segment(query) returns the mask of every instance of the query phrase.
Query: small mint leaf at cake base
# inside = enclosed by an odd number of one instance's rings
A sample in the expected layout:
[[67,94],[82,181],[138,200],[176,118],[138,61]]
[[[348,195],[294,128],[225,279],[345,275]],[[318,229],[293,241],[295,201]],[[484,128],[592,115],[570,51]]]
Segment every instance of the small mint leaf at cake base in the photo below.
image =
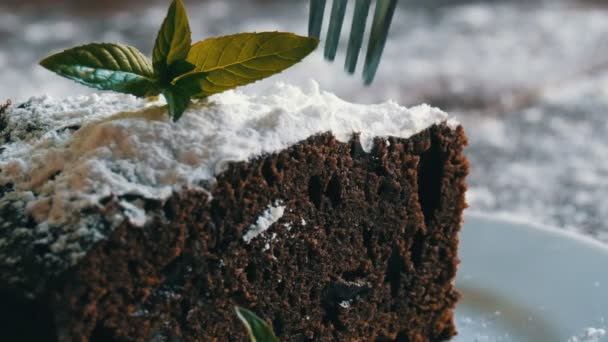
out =
[[[187,13],[185,8],[181,0],[174,0],[171,5],[159,31],[157,37],[153,51],[153,64],[155,72],[160,78],[164,78],[168,75],[170,67],[178,61],[185,60],[190,49],[191,39],[191,33]],[[168,82],[172,79],[167,78]]]
[[235,310],[238,317],[243,323],[247,330],[252,342],[278,342],[279,340],[274,333],[270,326],[263,320],[256,315],[252,311],[239,307],[235,307]]
[[111,90],[141,97],[152,96],[161,94],[148,59],[135,48],[124,45],[105,43],[95,43],[72,48],[48,57],[41,61],[40,65],[62,76],[73,80],[84,85],[101,90]]
[[170,88],[163,91],[163,95],[167,102],[169,113],[173,121],[177,121],[183,114],[191,102],[191,98],[183,92],[178,91],[174,88]]
[[[187,61],[196,66],[193,71],[180,77],[195,77],[199,90],[191,96],[197,98],[202,98],[260,80],[278,73],[296,64],[313,51],[317,46],[319,41],[315,38],[303,37],[292,33],[282,32],[262,32],[260,33],[242,33],[212,38],[201,41],[192,46],[188,55]],[[179,82],[179,78],[173,82]]]

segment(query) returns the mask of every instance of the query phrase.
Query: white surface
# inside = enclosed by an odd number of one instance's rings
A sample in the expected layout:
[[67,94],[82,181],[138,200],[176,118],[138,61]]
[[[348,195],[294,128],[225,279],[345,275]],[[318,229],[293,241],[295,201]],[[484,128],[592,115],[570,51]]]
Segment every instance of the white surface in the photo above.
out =
[[608,246],[584,236],[553,228],[476,213],[467,213],[461,236],[460,254],[461,262],[457,278],[457,286],[463,293],[463,298],[457,308],[456,317],[459,334],[453,341],[508,341],[527,342],[550,341],[593,342],[608,341],[606,330],[608,323],[608,274],[605,270],[608,263]]

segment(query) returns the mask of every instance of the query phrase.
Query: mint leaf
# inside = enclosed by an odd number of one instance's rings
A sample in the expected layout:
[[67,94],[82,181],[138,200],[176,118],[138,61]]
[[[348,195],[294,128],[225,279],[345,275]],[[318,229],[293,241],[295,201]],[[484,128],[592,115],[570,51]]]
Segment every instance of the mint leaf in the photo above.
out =
[[168,72],[168,80],[172,80],[176,78],[193,70],[194,70],[195,66],[185,60],[180,60],[175,62],[169,67]]
[[158,95],[160,92],[149,60],[134,47],[123,45],[104,43],[100,44],[90,44],[69,49],[46,58],[40,62],[42,66],[60,75],[90,87],[102,90],[112,90],[141,97]]
[[134,47],[116,44],[90,44],[73,48],[51,56],[40,62],[42,66],[60,75],[97,89],[110,90],[131,94],[140,97],[153,97],[162,93],[167,101],[169,112],[173,120],[178,120],[183,114],[193,98],[202,98],[268,77],[294,65],[314,50],[318,44],[318,39],[299,36],[291,33],[279,32],[243,33],[208,39],[197,43],[191,46],[191,34],[187,14],[182,0],[173,0],[157,36],[153,52],[152,63]]
[[163,95],[166,99],[170,115],[174,121],[176,121],[181,118],[181,117],[191,102],[190,96],[186,93],[173,87],[163,90]]
[[174,84],[190,89],[193,98],[202,98],[250,83],[270,76],[280,72],[300,61],[317,47],[318,39],[299,36],[291,33],[279,32],[263,32],[261,33],[243,33],[207,39],[197,43],[192,46],[188,55],[187,61],[196,66],[193,71],[180,77],[173,81]]
[[161,79],[172,80],[169,76],[169,69],[171,65],[186,58],[190,49],[191,39],[191,33],[187,13],[181,0],[174,0],[171,5],[158,33],[153,51],[153,65],[156,73]]
[[236,307],[235,310],[238,317],[244,324],[249,334],[250,338],[252,342],[278,342],[279,340],[276,336],[271,328],[267,323],[257,316],[252,312],[246,309],[240,307]]

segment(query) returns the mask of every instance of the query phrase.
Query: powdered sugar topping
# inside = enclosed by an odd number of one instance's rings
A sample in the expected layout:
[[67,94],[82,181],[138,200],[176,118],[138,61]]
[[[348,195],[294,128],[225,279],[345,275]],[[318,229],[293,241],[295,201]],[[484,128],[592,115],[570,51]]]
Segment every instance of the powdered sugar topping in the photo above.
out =
[[373,138],[391,136],[407,138],[432,125],[447,121],[447,114],[426,104],[408,109],[391,101],[375,105],[359,105],[346,102],[329,93],[321,91],[313,81],[303,89],[278,82],[263,95],[253,95],[238,91],[228,91],[192,105],[179,122],[171,122],[163,102],[150,102],[125,95],[111,94],[55,99],[48,97],[33,98],[21,105],[9,108],[6,127],[1,133],[7,142],[0,150],[0,209],[23,212],[34,220],[35,228],[29,231],[32,240],[55,246],[58,251],[71,250],[68,263],[74,263],[88,247],[81,239],[93,242],[104,238],[114,228],[99,228],[89,216],[80,213],[86,208],[97,207],[109,198],[118,198],[119,210],[105,220],[119,224],[126,217],[133,225],[143,226],[147,221],[142,199],[163,201],[184,187],[204,190],[231,162],[246,161],[264,154],[280,151],[315,134],[331,131],[339,141],[346,142],[359,132],[362,146],[367,152],[372,148]]

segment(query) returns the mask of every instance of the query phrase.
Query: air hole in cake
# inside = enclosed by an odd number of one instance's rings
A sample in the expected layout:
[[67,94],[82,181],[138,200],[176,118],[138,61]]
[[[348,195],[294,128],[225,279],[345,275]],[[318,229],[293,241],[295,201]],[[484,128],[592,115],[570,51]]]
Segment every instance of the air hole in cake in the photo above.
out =
[[175,204],[170,201],[167,201],[163,206],[162,210],[163,210],[164,215],[167,220],[172,220],[176,218],[178,214],[178,211],[175,205]]
[[239,290],[235,292],[234,292],[232,296],[233,299],[236,304],[237,305],[243,307],[249,307],[252,305],[251,304],[248,299],[247,300],[248,296],[243,290]]
[[443,163],[441,159],[441,152],[439,149],[438,143],[433,139],[431,143],[431,148],[422,154],[421,154],[417,172],[418,178],[418,195],[422,211],[425,219],[425,223],[428,224],[433,219],[436,209],[440,206],[441,190],[441,184],[443,172]]
[[386,200],[393,200],[396,198],[399,193],[399,184],[397,183],[393,180],[387,177],[385,177],[381,184],[378,188],[378,195]]
[[313,285],[310,289],[309,294],[309,300],[311,300],[311,301],[317,298],[318,296],[318,292],[316,287],[314,286]]
[[396,341],[409,341],[408,336],[406,331],[400,331],[397,336],[395,340]]
[[276,169],[278,172],[282,172],[285,168],[285,159],[284,155],[281,155],[277,160],[275,165]]
[[420,265],[423,257],[425,241],[425,235],[421,232],[423,231],[419,231],[415,234],[410,251],[411,255],[411,260],[415,268],[418,268]]
[[340,279],[329,284],[323,293],[322,306],[324,310],[323,320],[322,321],[324,325],[332,324],[336,330],[344,330],[345,328],[339,317],[341,305],[343,308],[344,302],[349,302],[355,300],[369,291],[369,288],[363,283],[355,281],[347,281]]
[[262,174],[266,182],[269,186],[273,186],[276,181],[277,181],[276,170],[272,164],[272,160],[271,159],[267,159],[263,164],[262,169]]
[[359,135],[355,135],[351,141],[350,146],[350,152],[351,158],[355,159],[359,159],[364,157],[366,154],[360,142]]
[[253,264],[249,264],[245,269],[247,279],[249,283],[253,284],[257,279],[257,269],[255,265]]
[[54,321],[49,311],[49,308],[35,301],[27,300],[8,292],[0,291],[0,302],[3,310],[0,314],[0,330],[2,333],[2,341],[25,341],[48,342],[56,342],[55,328],[52,322]]
[[369,287],[365,282],[360,280],[356,281],[348,281],[341,279],[330,283],[327,288],[325,292],[325,300],[332,303],[337,304],[346,301],[350,301],[355,299],[365,294],[369,291]]
[[321,208],[322,197],[323,191],[323,185],[321,180],[319,176],[314,176],[312,177],[311,177],[309,182],[308,191],[310,201],[314,204],[317,209]]
[[276,290],[277,294],[281,297],[284,292],[285,288],[285,281],[282,281],[277,285]]
[[115,242],[111,240],[109,240],[103,244],[102,249],[104,254],[108,256],[110,256],[115,250],[119,249],[120,246]]
[[183,322],[186,322],[188,318],[189,312],[191,311],[191,307],[190,303],[186,300],[182,300],[180,303],[181,313],[181,318]]
[[330,323],[336,330],[344,330],[345,328],[344,324],[340,321],[339,316],[339,312],[338,305],[331,303],[327,302],[323,304],[324,316],[323,314],[322,323],[327,327]]
[[96,325],[92,333],[91,332],[90,342],[108,342],[117,341],[117,340],[111,330],[105,327],[101,321],[96,324]]
[[266,282],[270,281],[272,277],[272,272],[271,274],[270,270],[266,269],[263,274],[263,278]]
[[387,268],[385,274],[385,282],[389,282],[391,289],[391,295],[394,297],[398,296],[401,283],[401,273],[405,268],[405,263],[399,251],[398,246],[393,246],[390,256],[387,263]]
[[280,316],[282,315],[276,315],[272,322],[272,326],[276,335],[280,337],[283,333],[283,328],[284,330],[283,324],[284,326],[283,318]]
[[37,255],[41,257],[51,252],[50,248],[48,244],[35,244],[33,248],[33,252]]
[[143,202],[145,211],[153,211],[160,210],[164,206],[162,202],[162,201],[150,199],[144,199]]
[[308,262],[312,261],[316,259],[316,253],[314,249],[314,247],[310,246],[308,249],[307,254],[308,258]]
[[362,230],[363,243],[367,251],[367,254],[370,260],[375,260],[375,255],[374,250],[371,239],[372,239],[372,230],[366,227],[363,227]]
[[182,284],[184,280],[183,277],[184,274],[183,269],[183,264],[184,262],[182,254],[173,260],[164,267],[161,272],[166,284],[177,285]]
[[138,274],[138,268],[137,263],[133,261],[129,261],[127,265],[128,267],[129,274],[134,277],[136,277]]
[[326,195],[330,200],[332,207],[336,207],[340,205],[342,193],[342,189],[340,177],[338,175],[334,174],[330,180],[327,186]]
[[213,221],[216,226],[220,226],[220,225],[224,218],[226,214],[226,210],[221,206],[219,201],[217,200],[212,200],[211,205],[210,212],[211,210],[211,217]]
[[368,273],[364,271],[364,270],[360,268],[354,271],[349,271],[342,273],[342,274],[341,278],[346,281],[348,282],[352,282],[366,277]]

